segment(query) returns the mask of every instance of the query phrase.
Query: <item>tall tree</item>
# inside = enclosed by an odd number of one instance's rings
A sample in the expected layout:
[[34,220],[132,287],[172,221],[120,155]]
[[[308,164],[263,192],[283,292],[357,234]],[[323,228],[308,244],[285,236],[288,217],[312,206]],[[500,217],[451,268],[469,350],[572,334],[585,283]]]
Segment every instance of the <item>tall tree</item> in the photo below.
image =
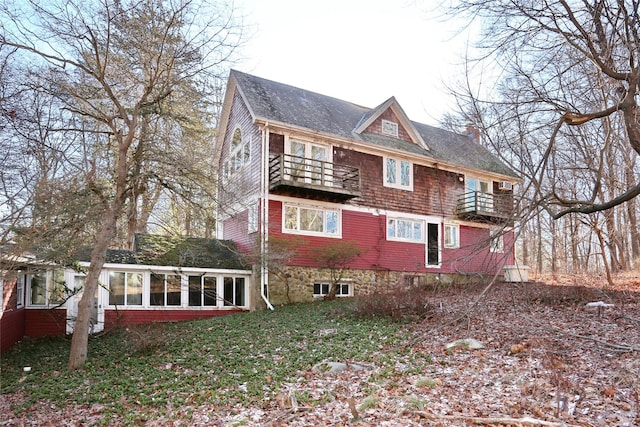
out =
[[[198,109],[194,102],[206,103],[206,93],[186,98],[183,93],[213,83],[242,40],[242,27],[229,5],[202,0],[59,0],[46,1],[26,0],[22,2],[3,1],[0,11],[1,28],[0,41],[2,48],[11,48],[23,55],[25,64],[31,62],[41,77],[39,89],[57,101],[65,125],[46,128],[53,132],[66,132],[73,144],[73,150],[61,150],[70,172],[49,182],[54,191],[41,192],[46,195],[80,193],[74,200],[90,200],[93,207],[89,213],[94,221],[91,260],[73,334],[69,364],[70,370],[82,366],[86,360],[91,305],[107,250],[116,236],[118,224],[125,221],[139,205],[151,181],[159,182],[164,189],[187,193],[196,188],[201,176],[182,156],[180,145],[188,131],[190,108]],[[162,141],[154,141],[154,126],[172,136]],[[48,207],[57,201],[47,196],[41,204]],[[73,212],[79,219],[84,212],[79,208]],[[46,226],[64,228],[65,224],[51,223]],[[178,102],[190,105],[178,111]],[[202,120],[207,114],[198,114],[196,120]],[[174,173],[167,173],[169,166]]]

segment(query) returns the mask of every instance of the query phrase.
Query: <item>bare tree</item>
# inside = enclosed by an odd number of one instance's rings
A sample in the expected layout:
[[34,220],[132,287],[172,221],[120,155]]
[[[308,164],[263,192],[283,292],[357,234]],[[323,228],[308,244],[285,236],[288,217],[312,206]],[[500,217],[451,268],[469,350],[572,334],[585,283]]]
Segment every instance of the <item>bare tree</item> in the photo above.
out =
[[[53,127],[48,130],[64,131],[73,136],[77,148],[73,157],[65,151],[65,159],[71,166],[69,175],[52,180],[52,185],[71,179],[68,190],[76,189],[88,197],[100,213],[95,219],[94,243],[84,291],[80,302],[72,341],[69,368],[78,368],[86,362],[91,304],[108,248],[116,236],[118,223],[123,219],[128,203],[137,204],[141,186],[140,173],[154,173],[142,167],[143,161],[153,158],[157,165],[178,164],[167,151],[153,150],[152,156],[143,155],[151,143],[147,131],[153,122],[147,118],[164,108],[171,97],[177,96],[182,89],[213,80],[242,40],[242,26],[236,21],[234,10],[226,5],[197,0],[166,1],[162,0],[123,1],[111,0],[80,1],[68,0],[42,2],[27,0],[23,2],[3,2],[0,8],[1,27],[0,46],[15,49],[24,57],[24,63],[34,63],[42,80],[39,88],[57,101],[65,118],[66,128]],[[169,179],[156,171],[155,176],[165,189],[178,189],[182,184]],[[185,182],[190,184],[199,181],[184,163],[180,163]],[[43,200],[47,206],[56,200]],[[184,131],[180,130],[171,135],[181,135]],[[67,194],[63,186],[60,194]]]
[[[466,58],[465,78],[454,91],[465,120],[483,130],[483,140],[525,177],[525,186],[522,190],[523,222],[545,212],[555,219],[578,215],[600,215],[597,220],[566,219],[575,227],[553,226],[556,231],[599,224],[598,230],[591,229],[583,246],[587,252],[600,245],[598,236],[605,236],[604,247],[608,255],[608,268],[624,268],[632,251],[629,236],[638,235],[636,197],[640,192],[636,159],[640,151],[640,110],[638,106],[640,91],[640,21],[637,0],[617,1],[599,0],[594,2],[557,0],[535,2],[516,0],[456,0],[449,11],[459,16],[466,15],[483,23],[477,58]],[[549,227],[536,240],[542,243],[547,237],[554,248],[558,243],[554,239],[562,236]],[[537,252],[538,266],[542,267],[542,248],[539,244]],[[575,241],[574,256],[579,256],[581,243]],[[549,255],[548,260],[559,268],[559,259]],[[476,85],[473,79],[480,74],[481,82]]]

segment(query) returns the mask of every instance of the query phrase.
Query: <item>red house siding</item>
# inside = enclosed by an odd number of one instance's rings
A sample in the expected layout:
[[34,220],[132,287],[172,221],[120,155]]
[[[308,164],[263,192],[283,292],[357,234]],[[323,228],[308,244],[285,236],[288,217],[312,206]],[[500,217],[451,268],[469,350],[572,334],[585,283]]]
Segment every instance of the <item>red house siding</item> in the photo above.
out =
[[[450,249],[442,248],[441,255],[442,263],[440,267],[426,267],[426,244],[420,243],[390,241],[386,239],[386,216],[347,210],[342,210],[342,241],[357,241],[362,254],[347,266],[356,269],[401,271],[412,272],[457,273],[484,273],[499,272],[503,265],[514,260],[511,253],[505,258],[505,254],[489,252],[489,229],[464,226],[460,227],[461,244],[459,249]],[[312,236],[304,236],[304,245],[298,249],[298,255],[289,263],[296,266],[319,267],[313,250],[340,240],[336,238]],[[278,201],[270,201],[270,235],[283,237],[296,235],[282,233],[282,203]],[[508,248],[513,239],[513,233],[506,233],[504,247]],[[440,224],[439,234],[442,242],[444,225]]]
[[248,209],[234,216],[223,221],[223,239],[233,241],[242,252],[250,253],[255,246],[258,233],[248,233]]
[[221,310],[218,309],[214,310],[105,310],[105,328],[108,329],[120,326],[136,325],[157,322],[175,322],[209,318],[244,311],[239,309]]
[[7,311],[3,311],[0,320],[0,353],[5,352],[17,342],[23,338],[25,334],[25,311],[22,307],[21,309],[14,309]]
[[30,336],[34,337],[45,336],[64,335],[66,331],[66,309],[25,309],[25,336]]

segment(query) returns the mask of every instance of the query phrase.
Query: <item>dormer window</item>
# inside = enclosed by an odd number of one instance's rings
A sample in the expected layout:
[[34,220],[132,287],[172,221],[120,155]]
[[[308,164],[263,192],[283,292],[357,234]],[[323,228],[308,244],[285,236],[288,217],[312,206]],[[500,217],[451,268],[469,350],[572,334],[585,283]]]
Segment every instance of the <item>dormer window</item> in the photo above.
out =
[[398,137],[398,124],[394,122],[386,120],[382,120],[382,133],[389,136]]

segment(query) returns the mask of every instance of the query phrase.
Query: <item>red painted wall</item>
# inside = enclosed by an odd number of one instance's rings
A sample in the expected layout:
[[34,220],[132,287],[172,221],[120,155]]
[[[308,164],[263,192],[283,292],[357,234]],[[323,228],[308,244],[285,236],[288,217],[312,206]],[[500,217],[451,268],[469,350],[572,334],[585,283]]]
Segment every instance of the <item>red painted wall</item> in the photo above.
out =
[[24,337],[25,333],[25,311],[22,307],[21,309],[13,309],[5,312],[4,310],[0,318],[0,353],[3,353]]
[[222,310],[218,309],[208,310],[170,310],[105,310],[105,328],[109,329],[114,327],[159,322],[171,322],[201,319],[241,312],[242,310],[236,309]]
[[[458,273],[487,273],[500,272],[503,265],[513,263],[513,255],[509,254],[505,260],[505,254],[489,252],[489,229],[464,226],[460,227],[461,244],[459,249],[450,249],[442,248],[441,256],[442,264],[440,268],[426,268],[425,243],[398,242],[386,240],[386,216],[342,210],[342,240],[358,242],[362,255],[349,264],[348,268],[413,272]],[[319,266],[313,249],[339,241],[328,237],[304,236],[282,233],[282,203],[278,201],[271,201],[269,210],[270,222],[270,235],[279,238],[289,237],[302,240],[304,243],[298,248],[298,255],[292,261],[290,265],[314,267]],[[505,249],[513,242],[513,233],[509,232],[505,237]],[[442,238],[445,226],[440,226],[440,238]]]
[[66,309],[25,309],[25,336],[29,336],[36,337],[43,336],[64,335],[66,332]]

